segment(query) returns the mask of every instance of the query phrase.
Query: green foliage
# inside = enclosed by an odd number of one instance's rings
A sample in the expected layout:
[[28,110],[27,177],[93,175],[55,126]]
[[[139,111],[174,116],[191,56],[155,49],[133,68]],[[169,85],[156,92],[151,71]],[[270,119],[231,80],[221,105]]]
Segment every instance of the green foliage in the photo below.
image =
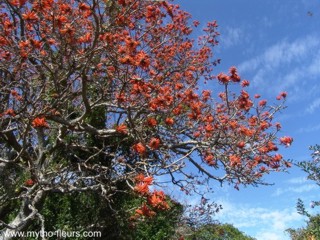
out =
[[312,160],[310,161],[302,161],[297,164],[297,166],[307,173],[308,180],[309,179],[315,181],[316,184],[320,185],[320,145],[314,145],[316,146],[311,146],[310,149],[311,150],[313,151],[311,155],[312,156]]
[[316,214],[318,215],[310,216],[307,222],[307,226],[303,228],[294,229],[290,229],[292,228],[286,230],[289,234],[292,240],[313,240],[320,239],[320,214]]
[[[311,240],[320,239],[320,214],[313,215],[308,212],[305,207],[304,202],[300,199],[298,199],[296,208],[298,213],[308,218],[307,222],[307,226],[303,228],[294,229],[290,228],[286,230],[289,234],[292,240]],[[303,161],[298,163],[297,166],[299,167],[308,174],[307,178],[316,182],[317,185],[320,185],[320,146],[316,145],[309,148],[313,151],[311,155],[312,157],[312,161]],[[310,203],[312,208],[320,205],[320,201],[314,201]]]
[[248,236],[243,233],[233,226],[229,224],[209,224],[201,227],[197,229],[194,233],[184,239],[188,240],[254,240],[254,238]]
[[[59,193],[52,193],[48,195],[43,205],[41,213],[46,220],[45,225],[46,231],[54,231],[58,230],[69,231],[100,231],[102,236],[100,239],[114,239],[133,240],[137,239],[146,240],[157,240],[168,239],[175,233],[175,226],[182,213],[183,209],[181,205],[173,201],[170,201],[171,210],[158,212],[156,216],[149,219],[133,220],[131,217],[135,211],[141,204],[141,199],[134,194],[120,193],[115,194],[112,202],[108,202],[99,195],[93,192],[82,192],[80,193],[65,194]],[[40,231],[40,222],[34,222],[26,231]],[[84,240],[84,237],[75,237],[67,239],[78,240]],[[33,240],[32,237],[27,240]]]
[[182,206],[176,203],[171,202],[171,210],[163,212],[165,211],[158,212],[155,218],[145,219],[144,221],[140,222],[133,228],[132,227],[131,236],[129,239],[154,240],[170,239],[174,235],[176,226],[179,219],[182,213]]
[[[70,194],[56,193],[50,193],[45,200],[41,213],[45,219],[45,227],[46,231],[54,231],[58,230],[67,231],[100,231],[99,226],[104,220],[104,215],[106,208],[102,205],[106,203],[103,203],[98,195],[92,192],[85,192],[81,193],[74,193]],[[28,231],[40,231],[40,222],[35,222],[29,226]],[[75,237],[69,239],[79,240],[86,239],[81,237]]]
[[296,207],[298,213],[305,216],[310,217],[312,216],[307,212],[309,211],[306,211],[303,201],[300,199],[298,199]]

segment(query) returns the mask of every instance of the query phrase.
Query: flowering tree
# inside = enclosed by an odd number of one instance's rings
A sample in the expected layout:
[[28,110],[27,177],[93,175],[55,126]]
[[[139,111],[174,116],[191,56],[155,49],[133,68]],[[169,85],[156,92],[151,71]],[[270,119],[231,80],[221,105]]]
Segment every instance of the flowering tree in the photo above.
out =
[[[211,179],[223,183],[253,185],[263,183],[262,177],[265,173],[282,170],[290,166],[277,152],[279,144],[290,145],[293,139],[289,137],[276,138],[281,125],[273,121],[275,113],[282,109],[286,93],[279,93],[279,105],[271,106],[257,94],[252,98],[245,89],[249,86],[249,82],[241,79],[235,67],[231,67],[228,73],[213,74],[213,68],[219,62],[213,60],[213,49],[217,44],[217,22],[208,23],[203,36],[196,41],[191,38],[192,28],[200,24],[196,21],[190,23],[190,15],[167,1],[109,0],[100,1],[96,0],[77,1],[63,0],[6,0],[0,2],[0,117],[1,177],[6,176],[1,181],[0,218],[8,220],[0,222],[7,232],[22,229],[35,218],[45,221],[39,212],[43,200],[49,192],[97,191],[108,200],[117,192],[117,182],[124,182],[147,202],[137,210],[136,215],[152,216],[155,210],[168,209],[163,191],[150,191],[149,186],[156,183],[157,176],[166,175],[183,190],[188,192],[197,184]],[[19,208],[12,212],[17,214],[9,220],[5,209],[18,202]],[[201,81],[216,87],[211,89],[202,89]],[[235,85],[236,92],[230,92],[230,85]]]

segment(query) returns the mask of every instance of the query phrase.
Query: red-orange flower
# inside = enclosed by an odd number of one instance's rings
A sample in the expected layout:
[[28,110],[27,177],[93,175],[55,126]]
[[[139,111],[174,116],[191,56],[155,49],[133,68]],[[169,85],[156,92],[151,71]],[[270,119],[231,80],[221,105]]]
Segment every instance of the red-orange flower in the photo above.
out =
[[214,160],[214,156],[211,154],[209,154],[209,155],[205,157],[205,160],[208,162],[212,162],[210,161]]
[[278,131],[281,129],[281,125],[278,121],[276,124],[275,122],[275,126]]
[[27,186],[31,186],[34,185],[34,181],[31,179],[27,179],[25,182],[26,187]]
[[24,13],[26,14],[22,14],[22,18],[27,21],[34,21],[38,20],[38,17],[35,12],[30,11],[28,12]]
[[285,99],[287,95],[287,93],[286,92],[282,92],[275,98],[278,100]]
[[230,127],[234,130],[235,129],[239,126],[238,125],[237,121],[236,121],[233,120],[229,122]]
[[153,177],[151,176],[149,176],[145,177],[145,175],[141,173],[139,174],[135,177],[135,179],[137,182],[137,187],[136,187],[137,189],[145,187],[146,184],[148,186],[151,185],[153,181]]
[[266,170],[267,169],[263,166],[260,167],[260,172],[265,172]]
[[163,210],[166,210],[170,208],[168,204],[165,200],[165,195],[163,191],[154,191],[152,195],[148,197],[147,202],[148,200],[148,204],[155,208]]
[[13,109],[8,109],[3,113],[6,115],[12,116],[12,117],[16,116],[16,115]]
[[293,164],[287,161],[284,162],[284,163],[286,167],[291,167],[292,165]]
[[231,75],[237,74],[237,68],[235,66],[231,66],[233,67],[230,67],[229,71]]
[[14,97],[19,96],[18,92],[15,90],[11,90],[11,95]]
[[264,107],[266,105],[267,101],[265,100],[261,100],[260,102],[259,100],[259,105],[260,107]]
[[210,124],[209,124],[205,126],[205,130],[208,132],[212,132],[214,129],[214,127]]
[[151,185],[153,181],[153,177],[151,176],[146,176],[148,177],[144,177],[142,181],[145,183],[149,185]]
[[145,182],[142,182],[138,184],[134,187],[134,190],[140,194],[144,195],[145,194],[149,192],[149,184]]
[[241,94],[238,99],[238,104],[240,109],[243,109],[247,111],[251,108],[253,104],[251,100],[250,99],[249,95],[246,91],[242,90],[241,93]]
[[150,142],[149,143],[149,147],[153,150],[154,150],[158,149],[161,142],[159,138],[151,138]]
[[238,142],[237,147],[242,148],[244,148],[245,144],[243,141],[239,141],[241,142]]
[[206,101],[209,99],[210,99],[211,95],[210,91],[208,90],[203,90],[202,92],[203,100]]
[[143,206],[136,210],[136,212],[139,216],[140,215],[147,217],[153,217],[156,213],[149,208],[145,203]]
[[261,121],[260,125],[260,129],[263,130],[265,130],[269,128],[271,124],[270,123],[265,121]]
[[145,177],[144,174],[140,173],[141,174],[138,174],[135,178],[136,181],[141,182],[142,182]]
[[172,118],[166,118],[165,121],[166,124],[169,125],[173,125],[174,123],[174,119]]
[[140,142],[136,144],[133,146],[133,149],[138,153],[142,155],[146,153],[146,147]]
[[86,11],[90,10],[90,6],[84,3],[80,3],[79,5],[79,9],[83,11]]
[[157,126],[157,120],[154,118],[150,118],[147,120],[147,124],[151,127],[153,127]]
[[45,117],[39,117],[35,118],[32,122],[32,126],[36,128],[37,127],[42,127],[49,128],[49,126],[47,122],[46,121]]
[[284,136],[286,137],[281,137],[280,139],[280,143],[286,146],[287,147],[288,147],[292,144],[293,140],[293,138],[292,137]]
[[254,130],[246,128],[247,127],[241,126],[239,128],[240,133],[246,136],[250,137],[254,135]]
[[22,6],[28,1],[26,0],[13,0],[9,1],[10,3],[11,4],[14,6]]
[[206,156],[205,159],[206,163],[210,166],[212,166],[216,164],[214,157],[212,154],[210,154]]
[[278,154],[275,154],[274,158],[273,156],[273,160],[278,162],[279,161],[283,158],[282,155]]
[[65,24],[63,29],[60,30],[60,33],[64,35],[64,34],[73,35],[76,29],[70,24],[68,23],[66,24]]
[[147,54],[142,51],[143,52],[139,52],[136,56],[136,60],[137,59],[135,64],[138,66],[142,67],[143,68],[147,68],[150,64],[150,60]]
[[230,76],[227,75],[223,73],[221,73],[217,75],[218,80],[222,83],[228,83],[230,80],[231,79]]
[[196,138],[200,136],[201,134],[201,132],[199,131],[196,132],[192,135]]
[[80,42],[78,43],[90,43],[92,38],[92,37],[91,33],[88,33],[80,37],[78,41]]
[[127,126],[124,124],[122,124],[116,127],[116,131],[122,134],[127,134],[128,132]]
[[247,80],[243,80],[241,83],[242,88],[243,87],[246,87],[250,85],[250,82]]
[[270,140],[267,144],[268,149],[271,151],[277,151],[278,149],[278,147],[271,141]]
[[240,164],[241,162],[241,161],[240,157],[235,155],[231,155],[230,157],[229,155],[230,165],[232,166],[236,166]]

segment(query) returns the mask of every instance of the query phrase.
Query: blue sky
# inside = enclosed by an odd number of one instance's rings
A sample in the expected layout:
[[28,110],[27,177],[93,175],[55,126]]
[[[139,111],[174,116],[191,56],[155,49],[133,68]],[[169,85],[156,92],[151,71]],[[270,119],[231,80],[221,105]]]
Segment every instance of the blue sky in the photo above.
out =
[[[281,149],[285,158],[297,161],[310,159],[310,153],[308,149],[310,145],[320,144],[320,33],[320,2],[316,0],[222,0],[177,0],[183,9],[191,13],[194,19],[200,20],[203,27],[207,21],[218,20],[220,35],[220,43],[215,52],[217,58],[221,58],[222,62],[215,70],[217,75],[220,71],[227,71],[230,66],[236,66],[242,78],[250,80],[252,92],[256,92],[260,94],[271,102],[276,102],[275,98],[281,90],[288,92],[287,107],[277,118],[283,125],[281,136],[291,135],[294,139],[294,144],[288,149]],[[211,199],[221,204],[224,209],[215,217],[220,221],[230,223],[244,232],[260,240],[285,240],[290,238],[283,231],[290,227],[300,227],[305,225],[304,218],[297,213],[295,208],[297,199],[301,198],[307,205],[313,200],[320,200],[320,188],[310,181],[306,180],[306,175],[300,170],[294,167],[287,173],[276,173],[265,176],[267,181],[275,184],[271,186],[266,186],[242,188],[238,192],[231,186],[214,186],[215,193],[210,195]]]

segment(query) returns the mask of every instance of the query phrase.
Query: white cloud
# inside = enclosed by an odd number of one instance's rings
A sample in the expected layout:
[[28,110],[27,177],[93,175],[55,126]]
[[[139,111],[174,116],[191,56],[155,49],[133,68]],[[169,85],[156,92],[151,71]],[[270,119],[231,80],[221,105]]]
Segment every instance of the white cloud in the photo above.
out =
[[283,240],[283,237],[278,235],[277,233],[271,232],[270,232],[266,230],[265,232],[262,232],[256,235],[256,239],[261,240]]
[[308,72],[313,75],[319,75],[320,73],[320,56],[318,55],[313,61],[311,65],[308,68]]
[[315,132],[320,130],[320,124],[318,124],[316,125],[310,126],[301,128],[297,131],[300,133],[306,133]]
[[242,63],[239,67],[240,72],[251,71],[255,71],[259,68],[260,69],[272,69],[275,67],[284,67],[281,65],[291,63],[291,62],[300,60],[315,49],[317,49],[320,44],[318,37],[313,35],[311,35],[304,38],[291,42],[284,40],[268,48],[260,55],[256,57],[246,61]]
[[292,184],[303,184],[307,182],[309,180],[305,177],[297,177],[289,179],[285,182]]
[[300,226],[303,222],[303,217],[297,213],[295,208],[275,209],[267,207],[252,207],[247,205],[233,204],[225,200],[222,204],[223,208],[221,212],[217,214],[217,217],[220,221],[233,224],[237,228],[249,235],[258,239],[259,240],[282,240],[289,239],[285,232],[285,230],[291,227],[295,227]]
[[304,185],[297,187],[281,188],[277,188],[277,189],[273,195],[274,196],[279,196],[283,194],[292,193],[301,193],[310,192],[310,191],[318,189],[318,186],[314,184],[304,184]]
[[[275,97],[279,92],[284,91],[288,92],[287,103],[291,105],[295,103],[306,106],[303,111],[299,111],[295,112],[295,118],[297,115],[314,114],[320,107],[320,98],[318,98],[320,89],[320,85],[318,80],[320,76],[320,46],[319,35],[311,34],[305,37],[297,39],[291,42],[287,40],[282,40],[275,44],[261,51],[261,54],[245,61],[239,65],[238,69],[241,75],[251,79],[251,85],[258,93],[272,97]],[[312,126],[305,129],[301,129],[300,132],[309,132],[320,129],[320,126]]]
[[238,68],[241,75],[253,74],[251,77],[252,86],[259,88],[259,91],[264,91],[270,94],[276,94],[281,91],[289,91],[288,101],[300,101],[312,97],[309,91],[311,88],[319,89],[317,78],[320,74],[320,53],[319,49],[320,45],[319,37],[314,35],[310,35],[291,42],[287,40],[283,40],[271,46],[258,55],[240,64]]
[[235,28],[231,27],[228,27],[224,28],[222,33],[221,34],[220,39],[221,37],[221,46],[226,48],[234,46],[238,44],[243,43],[244,37],[245,35],[243,29],[239,28],[240,27]]
[[[318,98],[314,100],[306,110],[307,113],[313,113],[316,109],[320,107],[320,98]],[[319,67],[320,69],[320,64]]]

